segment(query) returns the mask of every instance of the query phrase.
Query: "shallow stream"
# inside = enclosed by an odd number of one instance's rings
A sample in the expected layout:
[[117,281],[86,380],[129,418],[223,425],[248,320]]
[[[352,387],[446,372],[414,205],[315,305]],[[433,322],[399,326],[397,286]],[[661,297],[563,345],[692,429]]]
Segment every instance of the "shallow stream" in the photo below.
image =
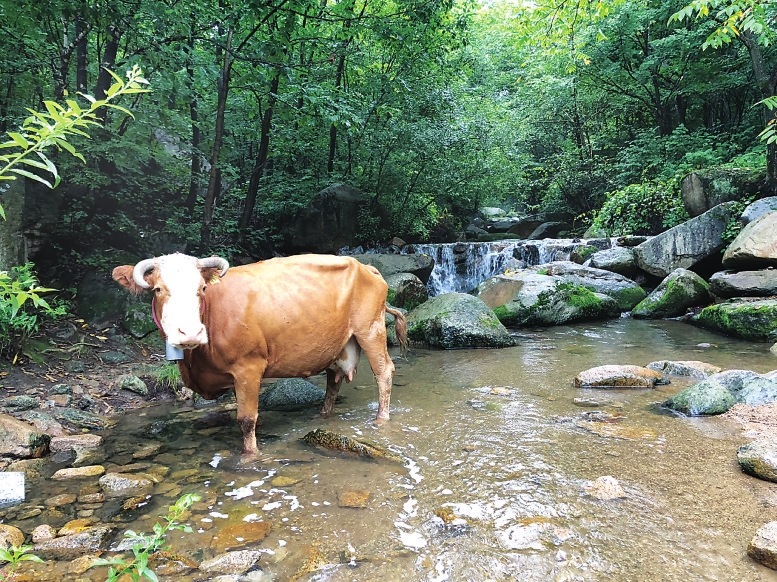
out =
[[[415,348],[407,360],[398,360],[390,423],[377,429],[372,425],[378,393],[365,360],[352,384],[344,385],[333,418],[322,420],[315,413],[264,412],[260,442],[262,461],[240,464],[240,433],[229,403],[195,409],[189,404],[167,404],[121,416],[117,427],[105,432],[106,468],[142,462],[138,470],[170,469],[139,509],[107,513],[110,501],[94,509],[94,516],[114,525],[117,541],[127,529],[148,532],[180,494],[192,492],[204,496],[188,517],[193,533],[171,532],[171,550],[203,561],[225,550],[216,533],[234,525],[267,522],[270,532],[258,542],[238,536],[229,548],[265,551],[253,580],[639,581],[777,581],[777,575],[747,558],[745,548],[758,527],[777,518],[777,485],[743,475],[736,462],[737,447],[747,442],[739,425],[721,418],[683,418],[661,409],[657,403],[692,383],[684,378],[653,390],[582,390],[572,387],[575,374],[600,364],[644,364],[656,360],[700,360],[728,369],[750,369],[763,374],[777,366],[766,345],[732,340],[674,321],[649,322],[623,319],[611,322],[522,331],[517,347],[500,350],[431,351]],[[408,459],[406,466],[357,458],[305,445],[298,438],[318,427],[385,443]],[[44,506],[43,500],[64,492],[77,493],[97,479],[68,482],[38,481],[30,493],[29,506]],[[585,483],[605,475],[615,477],[626,491],[626,499],[602,501],[586,493]],[[78,504],[10,523],[28,532],[39,522],[59,526],[79,512]],[[595,434],[581,416],[590,409],[623,416],[611,437]],[[35,577],[42,580],[102,580],[95,570],[71,576],[64,561],[40,567]],[[158,442],[163,447],[157,455],[139,462],[132,453]],[[168,579],[209,580],[214,577],[195,570]],[[367,507],[340,507],[340,497],[348,493]],[[600,405],[579,406],[574,398],[599,399]],[[268,529],[253,525],[247,536],[261,537]]]

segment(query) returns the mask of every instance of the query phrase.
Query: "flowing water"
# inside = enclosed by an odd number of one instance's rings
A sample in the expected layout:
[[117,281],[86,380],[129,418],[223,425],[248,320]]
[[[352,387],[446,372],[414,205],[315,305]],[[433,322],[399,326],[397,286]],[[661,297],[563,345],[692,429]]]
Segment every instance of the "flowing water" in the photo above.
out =
[[[722,418],[683,418],[661,409],[657,403],[692,383],[686,379],[652,390],[579,390],[571,382],[580,371],[601,364],[645,364],[656,359],[701,360],[729,369],[751,369],[762,374],[777,366],[767,346],[729,339],[674,321],[650,322],[622,319],[616,321],[522,331],[517,347],[502,350],[412,351],[407,360],[398,360],[390,423],[377,429],[371,422],[378,394],[365,361],[353,383],[345,386],[334,416],[324,421],[311,412],[264,412],[260,443],[264,459],[248,464],[239,463],[240,434],[229,403],[196,410],[185,404],[159,406],[124,415],[114,429],[105,432],[108,470],[134,462],[131,453],[154,442],[164,446],[161,453],[145,462],[171,469],[139,510],[117,512],[111,500],[94,514],[116,527],[114,546],[125,530],[148,531],[180,493],[194,492],[204,496],[187,517],[193,533],[171,532],[171,550],[203,560],[225,551],[216,534],[227,527],[269,523],[269,534],[259,542],[238,535],[230,549],[258,549],[265,552],[251,580],[554,581],[777,581],[777,573],[752,562],[744,552],[757,527],[777,518],[777,485],[744,475],[737,466],[736,449],[746,442],[740,427]],[[360,458],[304,445],[299,438],[314,428],[324,428],[386,444],[407,458],[406,466]],[[604,400],[598,410],[623,416],[616,436],[597,436],[581,418],[587,409],[573,403],[574,397]],[[36,506],[52,495],[77,491],[97,478],[63,483],[44,480],[35,484],[27,505]],[[607,474],[619,480],[626,498],[602,501],[586,493],[585,483]],[[35,580],[103,580],[94,569],[80,575],[67,574],[65,562],[36,566]],[[59,526],[79,509],[77,504],[22,521],[9,521],[28,532],[39,522]],[[347,490],[366,500],[365,508],[340,507],[340,499]],[[210,580],[216,576],[194,570],[168,580]],[[206,426],[218,411],[229,415],[229,421]],[[447,525],[437,514],[458,518]]]
[[541,240],[502,240],[490,242],[464,243],[416,244],[409,247],[414,253],[430,255],[436,263],[426,285],[430,296],[451,292],[470,292],[482,282],[508,268],[522,268],[526,266],[543,264],[554,261],[567,261],[575,249],[594,242],[607,248],[613,242],[603,238],[590,241],[579,239],[545,239]]

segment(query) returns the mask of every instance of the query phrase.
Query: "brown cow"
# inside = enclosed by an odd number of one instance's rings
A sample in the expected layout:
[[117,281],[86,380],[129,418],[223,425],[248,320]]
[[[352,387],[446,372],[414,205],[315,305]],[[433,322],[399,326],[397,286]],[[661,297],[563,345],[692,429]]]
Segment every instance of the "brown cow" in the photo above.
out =
[[113,278],[134,293],[150,290],[154,291],[153,312],[162,334],[171,346],[186,350],[178,364],[184,384],[207,399],[215,399],[234,385],[238,407],[237,417],[243,433],[244,453],[257,453],[255,430],[258,420],[258,398],[262,378],[308,377],[327,370],[327,386],[322,415],[330,414],[344,377],[351,381],[362,349],[365,353],[378,383],[379,399],[376,422],[381,423],[389,419],[389,405],[394,365],[387,351],[385,319],[386,310],[396,318],[397,336],[404,351],[406,344],[406,322],[402,313],[386,306],[387,284],[374,267],[363,265],[353,258],[324,255],[304,255],[272,259],[244,266],[229,268],[227,261],[218,257],[202,259],[176,253],[113,269]]

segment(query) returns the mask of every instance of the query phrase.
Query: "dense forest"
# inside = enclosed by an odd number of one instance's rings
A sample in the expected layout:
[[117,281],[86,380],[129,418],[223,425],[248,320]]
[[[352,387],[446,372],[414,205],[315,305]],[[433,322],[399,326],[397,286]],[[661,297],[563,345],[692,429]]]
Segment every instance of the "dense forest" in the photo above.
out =
[[497,206],[517,212],[567,212],[581,234],[594,223],[608,232],[656,232],[684,218],[678,190],[679,179],[692,170],[712,167],[753,168],[762,173],[761,190],[773,190],[775,167],[770,121],[777,74],[773,4],[756,0],[736,4],[723,0],[613,2],[545,2],[450,0],[218,0],[1,1],[0,130],[13,132],[31,110],[42,110],[45,101],[104,97],[113,78],[139,64],[152,91],[121,97],[120,104],[134,115],[107,108],[88,136],[69,139],[85,162],[62,149],[49,151],[63,181],[41,195],[57,202],[49,206],[44,249],[34,261],[50,278],[112,263],[123,250],[137,255],[175,242],[195,253],[258,258],[283,250],[284,230],[316,192],[342,181],[365,193],[358,227],[362,242],[373,245],[397,235],[412,241],[454,240],[480,206]]

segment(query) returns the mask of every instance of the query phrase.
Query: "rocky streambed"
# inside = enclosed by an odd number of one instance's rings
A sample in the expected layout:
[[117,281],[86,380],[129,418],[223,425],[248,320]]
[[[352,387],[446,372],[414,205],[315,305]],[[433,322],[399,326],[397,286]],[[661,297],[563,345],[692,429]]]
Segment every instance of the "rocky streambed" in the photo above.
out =
[[[6,458],[6,471],[25,473],[26,500],[0,510],[4,539],[31,544],[45,563],[23,563],[18,571],[22,580],[104,580],[107,568],[87,568],[96,557],[131,556],[125,532],[151,532],[179,497],[194,493],[200,497],[180,519],[193,530],[168,533],[168,547],[151,564],[162,580],[350,580],[354,579],[485,580],[517,578],[524,580],[777,580],[777,573],[748,557],[748,546],[762,526],[777,519],[777,496],[772,482],[744,473],[737,458],[740,448],[767,435],[774,425],[745,403],[718,417],[686,417],[666,409],[664,402],[701,381],[693,376],[653,370],[670,381],[636,388],[575,385],[575,378],[596,366],[645,366],[656,361],[697,361],[722,370],[747,369],[764,376],[776,366],[767,346],[727,338],[674,321],[621,320],[522,330],[514,346],[499,350],[413,350],[407,360],[398,360],[391,422],[377,429],[372,423],[377,394],[366,364],[351,385],[344,386],[332,419],[318,419],[315,395],[325,378],[312,378],[311,401],[264,412],[260,440],[263,458],[243,463],[232,398],[211,403],[181,399],[156,385],[136,362],[154,363],[155,345],[121,345],[119,339],[93,340],[107,352],[130,353],[132,362],[106,366],[85,358],[83,370],[64,377],[64,367],[26,367],[28,374],[3,377],[4,396],[29,396],[37,406],[26,411],[5,409],[15,417],[33,411],[57,420],[65,409],[87,411],[106,424],[95,428],[59,422],[63,434],[52,434],[44,458]],[[376,443],[401,459],[375,459],[306,443],[303,437],[317,428]],[[147,381],[148,395],[129,391],[119,379],[133,372]],[[95,408],[80,409],[77,403],[88,396]]]

